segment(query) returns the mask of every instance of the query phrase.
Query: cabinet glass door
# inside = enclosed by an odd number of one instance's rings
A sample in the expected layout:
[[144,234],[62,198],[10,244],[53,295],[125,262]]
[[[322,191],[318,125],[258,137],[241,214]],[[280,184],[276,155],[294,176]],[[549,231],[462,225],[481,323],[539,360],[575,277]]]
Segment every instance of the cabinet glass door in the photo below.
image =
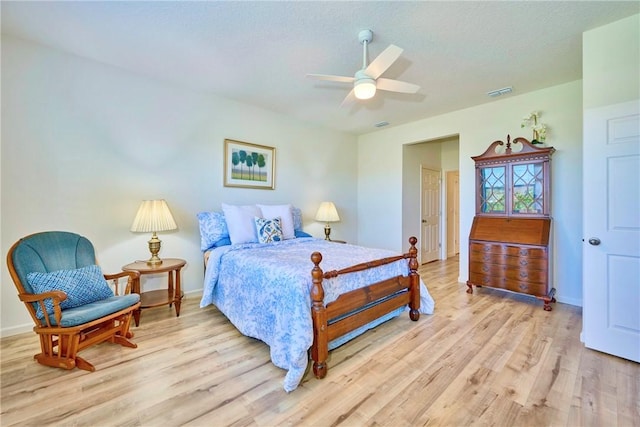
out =
[[506,199],[505,196],[506,178],[504,165],[503,166],[487,167],[480,169],[479,210],[483,213],[489,213],[502,214],[506,213],[505,204]]
[[539,162],[533,163],[513,165],[512,172],[512,189],[513,191],[511,203],[511,214],[542,214],[544,211],[544,199],[543,195],[544,187],[544,183],[543,164]]

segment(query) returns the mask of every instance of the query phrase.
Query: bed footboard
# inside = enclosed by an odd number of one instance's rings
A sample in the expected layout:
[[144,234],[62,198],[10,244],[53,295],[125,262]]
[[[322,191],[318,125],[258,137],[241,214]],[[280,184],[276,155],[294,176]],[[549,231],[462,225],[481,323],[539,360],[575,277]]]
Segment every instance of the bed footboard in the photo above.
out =
[[[324,378],[327,372],[328,346],[329,342],[398,308],[406,305],[410,307],[409,315],[412,321],[419,320],[420,297],[416,237],[411,237],[409,251],[402,255],[375,260],[338,270],[323,272],[319,265],[323,256],[317,251],[310,256],[314,266],[312,270],[312,288],[311,292],[314,339],[311,349],[314,375],[318,378]],[[337,300],[324,306],[324,297],[323,280],[388,264],[407,258],[410,272],[408,276],[396,276],[341,295]]]

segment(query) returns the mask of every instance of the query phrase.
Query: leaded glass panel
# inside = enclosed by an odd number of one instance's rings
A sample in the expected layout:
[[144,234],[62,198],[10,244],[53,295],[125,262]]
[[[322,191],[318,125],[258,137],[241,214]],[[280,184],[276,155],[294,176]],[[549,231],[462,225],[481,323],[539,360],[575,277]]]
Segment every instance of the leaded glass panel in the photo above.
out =
[[517,214],[542,214],[544,211],[544,202],[543,193],[544,187],[543,164],[539,162],[535,163],[523,164],[514,165],[512,169],[512,186],[513,190],[512,201],[512,213]]
[[505,166],[499,166],[497,167],[487,167],[481,169],[480,186],[481,195],[480,206],[480,211],[484,213],[505,213]]

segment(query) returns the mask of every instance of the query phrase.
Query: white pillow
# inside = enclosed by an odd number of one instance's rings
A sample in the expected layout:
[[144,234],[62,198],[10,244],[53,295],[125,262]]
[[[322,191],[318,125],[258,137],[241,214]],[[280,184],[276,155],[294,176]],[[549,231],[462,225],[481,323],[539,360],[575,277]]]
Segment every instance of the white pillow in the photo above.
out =
[[279,217],[281,218],[281,223],[283,239],[291,239],[295,238],[294,222],[293,217],[293,207],[291,204],[281,205],[262,205],[258,204],[257,207],[261,210],[263,218],[271,219]]
[[222,207],[227,225],[231,242],[233,244],[258,242],[254,219],[256,217],[262,217],[261,209],[254,205],[245,205],[243,206],[229,205],[223,203]]

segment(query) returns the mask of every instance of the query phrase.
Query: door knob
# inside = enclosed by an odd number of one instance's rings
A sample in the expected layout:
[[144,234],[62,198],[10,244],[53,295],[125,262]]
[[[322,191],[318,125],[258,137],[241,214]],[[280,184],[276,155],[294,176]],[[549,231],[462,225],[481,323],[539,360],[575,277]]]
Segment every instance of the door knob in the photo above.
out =
[[600,245],[601,242],[599,238],[590,238],[588,241],[590,245],[596,246]]

